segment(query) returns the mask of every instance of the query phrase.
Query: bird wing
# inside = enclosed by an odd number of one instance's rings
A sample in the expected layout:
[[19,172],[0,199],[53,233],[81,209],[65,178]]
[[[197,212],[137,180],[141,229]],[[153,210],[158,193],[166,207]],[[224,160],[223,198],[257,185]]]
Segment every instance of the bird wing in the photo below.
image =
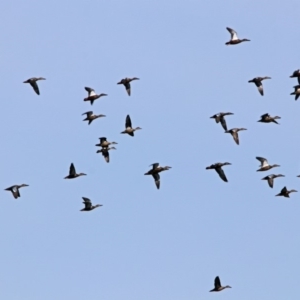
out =
[[216,289],[217,289],[222,286],[221,285],[221,284],[219,276],[218,275],[215,279],[214,284]]
[[86,209],[90,209],[92,205],[91,200],[89,198],[83,197],[81,198],[85,201],[83,202],[84,204]]
[[106,151],[102,151],[102,155],[103,155],[106,162],[109,163],[109,152],[106,148]]
[[155,163],[149,166],[153,166],[152,167],[153,170],[157,168],[159,165],[159,163]]
[[257,157],[255,158],[261,162],[261,167],[268,166],[269,165],[267,159],[266,159],[262,157]]
[[239,137],[237,132],[235,131],[233,131],[232,134],[233,138],[237,145],[239,145]]
[[223,169],[220,167],[215,168],[216,171],[220,177],[223,181],[228,182],[228,181],[225,174]]
[[260,94],[263,96],[264,94],[262,82],[255,82],[256,85]]
[[281,193],[283,194],[287,193],[287,188],[285,186],[283,189],[282,187]]
[[127,127],[132,128],[132,126],[131,119],[129,115],[127,115],[125,124],[125,128],[129,128]]
[[39,88],[36,81],[31,81],[30,84],[36,93],[36,94],[40,95]]
[[157,189],[161,188],[160,187],[160,175],[157,173],[153,174],[152,173],[153,178],[154,178]]
[[124,83],[125,88],[129,96],[131,95],[131,87],[129,82],[125,82],[127,83]]
[[92,96],[96,95],[95,91],[94,90],[94,89],[87,87],[85,87],[85,90],[90,94],[88,95],[89,97]]
[[237,32],[234,30],[228,27],[225,28],[230,32],[231,36],[231,40],[238,40]]
[[12,191],[12,193],[15,199],[18,199],[16,198],[20,197],[20,195],[18,187],[14,186],[11,191]]
[[274,179],[272,177],[268,177],[268,183],[271,188],[273,188]]
[[269,114],[267,113],[262,115],[261,114],[261,118],[264,118],[269,117]]
[[227,126],[225,118],[223,116],[219,118],[219,119],[224,130],[227,131]]
[[87,115],[87,117],[91,116],[93,113],[93,111],[89,111],[82,114],[83,115]]
[[76,170],[73,163],[71,163],[69,171],[69,175],[74,176],[76,174]]

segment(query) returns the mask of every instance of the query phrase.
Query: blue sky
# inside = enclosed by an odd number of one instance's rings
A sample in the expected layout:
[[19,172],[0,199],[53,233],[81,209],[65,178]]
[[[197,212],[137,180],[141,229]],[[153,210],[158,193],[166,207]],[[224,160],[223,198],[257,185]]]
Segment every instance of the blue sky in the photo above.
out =
[[[296,299],[299,274],[299,193],[292,194],[290,199],[275,196],[283,186],[300,191],[299,141],[297,136],[300,105],[290,94],[298,81],[288,78],[299,66],[299,1],[209,1],[107,1],[16,1],[4,1],[0,6],[2,113],[1,123],[2,150],[0,175],[3,189],[14,184],[27,183],[29,187],[21,189],[21,198],[15,200],[10,193],[3,191],[0,210],[1,246],[0,298],[8,300],[76,300],[87,299],[120,300],[244,299]],[[228,128],[244,127],[249,130],[241,132],[239,146],[209,117],[221,111],[234,112],[227,119]],[[111,151],[111,162],[107,164],[95,146],[101,136],[117,142],[116,151]],[[161,189],[157,191],[152,177],[143,175],[155,161],[173,168],[161,174]],[[214,170],[204,170],[211,163],[226,161],[233,164],[224,168],[229,183],[222,182]],[[92,106],[82,100],[86,96],[85,85],[107,94]],[[230,37],[226,26],[236,29],[240,38],[249,38],[251,42],[233,46],[224,46]],[[282,165],[273,172],[256,172],[259,165],[256,156],[266,157],[270,163]],[[216,275],[233,287],[218,294],[209,293]],[[131,116],[133,126],[142,128],[133,138],[122,134],[127,113]],[[247,81],[257,76],[269,76],[273,79],[264,82],[265,96],[261,97],[255,86]],[[41,95],[37,96],[28,84],[21,83],[32,76],[43,76],[48,80],[39,82]],[[124,88],[116,84],[121,78],[137,76],[141,79],[132,83],[132,95],[128,97]],[[104,206],[91,212],[82,212],[82,195]],[[81,114],[89,110],[107,115],[88,126]],[[280,125],[257,123],[263,113],[281,116]],[[74,180],[64,180],[72,161],[78,171],[88,175]],[[287,177],[276,179],[273,190],[261,178],[271,173],[282,173]]]

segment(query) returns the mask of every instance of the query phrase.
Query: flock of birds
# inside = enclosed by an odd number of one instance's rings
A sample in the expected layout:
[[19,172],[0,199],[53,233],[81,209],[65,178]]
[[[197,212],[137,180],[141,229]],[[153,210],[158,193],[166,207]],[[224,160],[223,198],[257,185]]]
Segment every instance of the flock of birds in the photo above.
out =
[[[109,163],[110,159],[109,152],[111,150],[116,150],[116,148],[110,145],[118,144],[115,142],[109,142],[106,137],[99,137],[99,143],[95,145],[101,148],[96,152],[102,154],[106,162]],[[159,163],[155,163],[150,165],[153,167],[144,175],[152,175],[154,179],[157,189],[161,188],[160,187],[160,177],[159,173],[166,170],[168,170],[172,167],[167,166],[162,168]],[[83,101],[89,101],[92,106],[95,100],[108,95],[104,93],[97,94],[94,89],[85,86],[85,90],[88,92],[88,96]],[[123,134],[127,134],[134,137],[134,132],[143,128],[137,127],[132,127],[132,122],[130,116],[131,115],[127,115],[125,121],[125,130],[120,133]],[[40,91],[37,82],[41,80],[47,80],[43,77],[33,77],[23,82],[24,83],[29,83],[37,95],[40,95]],[[124,78],[116,84],[123,85],[124,86],[129,97],[131,94],[131,82],[135,80],[140,80],[136,77],[131,78]],[[23,187],[27,187],[27,184],[23,184],[19,185],[14,185],[9,187],[4,190],[10,191],[15,199],[20,198],[20,193],[19,189]],[[97,115],[92,112],[94,111],[88,111],[82,114],[86,116],[82,121],[88,121],[89,126],[96,118],[107,117],[102,114]],[[93,206],[91,200],[82,196],[84,207],[81,211],[90,211],[103,205],[98,204]],[[78,177],[87,175],[84,173],[77,173],[75,167],[72,162],[69,169],[69,173],[64,179],[74,179]]]
[[[228,131],[225,116],[232,115],[234,114],[230,112],[221,112],[212,116],[216,123],[220,123],[226,133],[230,133],[232,136],[236,144],[239,145],[239,136],[238,132],[248,130],[245,128],[233,128]],[[101,137],[99,143],[95,145],[102,148],[96,151],[102,154],[106,162],[109,163],[109,151],[117,149],[111,145],[118,144],[115,142],[109,142],[106,137]],[[158,162],[150,165],[152,168],[143,175],[152,175],[158,190],[160,187],[160,172],[168,170],[172,167],[169,166],[161,167]],[[205,168],[208,169],[214,169],[223,181],[228,182],[227,178],[222,167],[228,165],[232,164],[228,162],[223,163],[215,163]],[[94,89],[88,87],[84,87],[88,94],[84,101],[89,101],[91,105],[99,98],[108,95],[103,93],[97,94]],[[127,114],[125,122],[125,130],[120,133],[123,134],[127,134],[133,137],[134,136],[134,132],[141,129],[140,127],[133,128],[130,116]],[[231,39],[225,45],[235,45],[251,40],[247,39],[239,39],[236,31],[228,27],[226,28],[231,35]],[[267,171],[275,167],[281,167],[276,164],[271,165],[266,158],[260,157],[255,158],[261,162],[260,168],[256,171]],[[289,77],[293,78],[297,78],[299,84],[294,87],[294,92],[290,93],[295,96],[296,101],[300,95],[300,69],[298,69]],[[254,83],[258,89],[259,92],[263,97],[264,93],[262,81],[272,77],[256,77],[249,81],[249,83]],[[40,95],[39,87],[36,81],[45,80],[43,77],[33,77],[23,82],[25,83],[29,83],[37,95]],[[116,84],[123,84],[128,95],[131,96],[131,82],[140,79],[136,77],[131,78],[124,78]],[[82,196],[84,207],[80,211],[90,211],[103,205],[99,204],[93,205],[90,199]],[[15,199],[20,198],[20,188],[29,186],[26,184],[19,185],[14,185],[7,188],[5,190],[10,191]],[[77,173],[74,164],[71,162],[69,173],[64,179],[74,179],[81,176],[85,176],[85,173]],[[95,115],[92,110],[81,114],[86,116],[83,121],[88,121],[89,126],[96,118],[107,117],[104,115]],[[260,120],[257,122],[268,123],[272,123],[279,124],[276,120],[281,118],[277,116],[272,117],[267,113],[262,115]],[[217,276],[214,281],[214,288],[209,292],[218,292],[231,287],[228,285],[222,287],[219,276]],[[275,178],[284,177],[282,174],[270,174],[261,179],[263,180],[267,180],[269,186],[273,188]],[[289,190],[285,187],[283,187],[277,196],[289,197],[289,194],[293,192],[298,192],[295,190]]]

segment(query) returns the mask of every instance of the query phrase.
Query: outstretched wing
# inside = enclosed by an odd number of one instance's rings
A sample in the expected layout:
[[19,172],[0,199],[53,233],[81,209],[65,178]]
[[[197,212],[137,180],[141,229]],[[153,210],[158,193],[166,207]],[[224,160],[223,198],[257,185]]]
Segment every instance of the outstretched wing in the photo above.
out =
[[214,284],[216,289],[220,288],[221,286],[221,284],[219,276],[218,275],[215,279]]
[[255,158],[261,162],[261,167],[267,166],[268,164],[268,163],[267,159],[266,159],[262,157],[257,157]]
[[160,175],[157,173],[153,174],[152,173],[153,178],[154,178],[157,189],[161,188],[160,187]]
[[76,171],[73,163],[71,163],[69,171],[69,175],[74,176],[76,173]]
[[125,127],[128,128],[128,127],[131,128],[132,126],[131,119],[129,115],[128,114],[126,118]]
[[224,117],[223,116],[219,118],[221,119],[219,119],[224,130],[227,131],[227,125]]
[[85,87],[85,90],[90,94],[88,95],[89,97],[92,96],[96,95],[95,91],[94,90],[94,89],[87,87]]
[[220,167],[219,167],[215,169],[218,174],[223,181],[228,182],[228,181],[225,174],[223,169]]
[[36,81],[31,81],[30,84],[36,93],[36,94],[40,95],[39,88]]
[[152,166],[152,169],[156,169],[159,165],[159,163],[154,163],[149,166]]
[[228,27],[225,28],[230,32],[231,36],[231,40],[238,40],[237,32],[234,30]]
[[85,206],[85,209],[90,209],[92,205],[91,200],[89,198],[83,197],[81,198],[85,201],[83,202]]

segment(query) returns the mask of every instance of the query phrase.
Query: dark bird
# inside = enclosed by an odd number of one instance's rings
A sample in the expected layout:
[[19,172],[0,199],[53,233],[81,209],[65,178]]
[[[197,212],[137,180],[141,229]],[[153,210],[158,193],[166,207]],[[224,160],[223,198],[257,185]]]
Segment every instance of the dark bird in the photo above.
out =
[[271,79],[271,77],[255,77],[257,78],[252,78],[254,79],[247,81],[250,83],[254,83],[257,87],[259,92],[263,97],[264,93],[263,88],[262,81],[266,79]]
[[107,116],[102,114],[98,115],[94,115],[93,112],[94,111],[89,111],[84,113],[81,115],[86,115],[86,118],[82,121],[89,121],[88,124],[89,126],[92,122],[92,121],[98,118],[102,117],[106,117]]
[[231,165],[231,163],[226,162],[224,163],[216,163],[211,165],[205,168],[208,170],[210,169],[214,169],[218,174],[223,181],[228,182],[228,181],[224,172],[222,168],[223,166],[227,165]]
[[20,194],[19,190],[20,188],[30,186],[26,184],[22,184],[20,185],[14,185],[5,189],[6,191],[10,191],[16,200],[19,197],[21,197]]
[[239,131],[248,130],[244,128],[232,128],[234,129],[226,130],[225,133],[230,133],[232,136],[237,145],[239,145],[239,138],[238,133]]
[[299,69],[295,71],[294,71],[292,75],[291,74],[290,78],[297,78],[298,80],[299,85],[300,83],[300,69]]
[[272,174],[267,176],[263,178],[262,179],[262,180],[266,180],[268,181],[268,185],[272,188],[273,188],[274,180],[275,178],[280,177],[285,177],[284,175],[280,174],[276,175]]
[[97,150],[97,153],[102,153],[103,156],[106,162],[109,163],[110,159],[109,154],[109,150],[114,150],[112,149],[116,150],[116,148],[114,147],[105,147],[99,150]]
[[218,275],[215,279],[214,284],[214,289],[210,290],[210,292],[218,292],[223,290],[227,288],[231,288],[232,287],[228,285],[226,286],[221,286],[221,284],[219,276]]
[[278,119],[282,119],[278,116],[272,117],[267,113],[262,115],[261,114],[261,119],[257,122],[268,123],[273,122],[277,124],[280,124],[275,120]]
[[286,187],[282,188],[281,192],[275,196],[280,196],[289,197],[287,198],[291,197],[288,195],[293,192],[298,192],[295,190],[290,190],[289,192]]
[[96,146],[105,147],[109,147],[107,146],[114,144],[118,144],[115,142],[111,142],[107,141],[107,138],[105,137],[101,137],[99,138],[100,142],[99,144],[96,144]]
[[295,101],[299,98],[300,92],[300,85],[296,85],[295,87],[294,85],[294,92],[293,92],[289,95],[295,95]]
[[159,173],[166,170],[168,170],[172,167],[167,166],[163,167],[159,166],[159,163],[156,163],[149,165],[152,166],[152,169],[145,173],[144,175],[152,175],[154,179],[157,189],[161,188],[160,187],[160,177]]
[[131,87],[130,82],[134,80],[138,80],[140,79],[135,77],[133,78],[125,78],[123,79],[119,82],[116,84],[122,84],[124,85],[127,92],[130,97],[131,93]]
[[213,115],[212,117],[209,117],[215,119],[216,123],[219,123],[220,122],[222,126],[225,131],[227,130],[227,126],[224,116],[228,115],[232,115],[234,114],[230,112],[224,113],[221,112],[221,113]]
[[37,77],[33,77],[23,82],[24,83],[29,83],[32,87],[36,93],[36,94],[40,95],[39,88],[37,84],[37,81],[40,80],[46,80],[45,78],[41,77],[35,78]]
[[125,123],[125,130],[120,133],[122,134],[126,134],[126,133],[130,135],[130,136],[134,136],[134,131],[142,129],[142,128],[139,127],[133,128],[132,127],[131,119],[129,115],[127,115]]
[[93,105],[94,101],[103,96],[107,96],[107,94],[102,93],[98,95],[99,94],[96,94],[94,89],[87,87],[85,87],[85,89],[88,93],[88,97],[84,98],[84,101],[90,101],[91,105]]
[[239,39],[237,35],[237,32],[232,29],[228,27],[225,28],[229,31],[229,32],[231,35],[231,40],[224,44],[229,45],[233,45],[241,43],[241,42],[250,41],[249,39]]
[[85,173],[81,173],[77,174],[73,163],[71,163],[69,171],[69,175],[64,178],[65,179],[72,179],[76,178],[80,176],[86,175]]
[[91,200],[89,198],[83,197],[82,198],[84,202],[82,203],[86,206],[84,208],[79,211],[90,211],[98,207],[104,206],[101,204],[92,205]]
[[269,164],[266,158],[261,157],[257,157],[255,158],[261,162],[261,166],[260,167],[257,171],[266,171],[272,169],[270,168],[279,167],[281,166],[276,164],[272,165],[269,165]]

